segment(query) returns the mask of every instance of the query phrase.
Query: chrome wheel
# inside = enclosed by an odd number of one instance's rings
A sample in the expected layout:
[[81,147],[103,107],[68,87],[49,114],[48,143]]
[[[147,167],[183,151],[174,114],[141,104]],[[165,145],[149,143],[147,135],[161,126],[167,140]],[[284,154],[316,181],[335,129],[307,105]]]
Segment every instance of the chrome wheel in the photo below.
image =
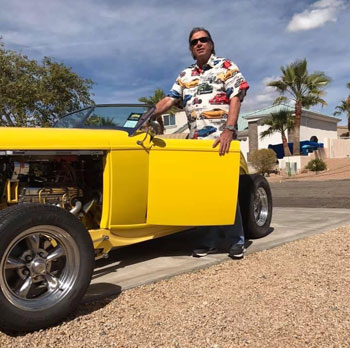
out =
[[263,226],[266,222],[268,217],[269,209],[269,205],[268,196],[264,188],[263,187],[259,187],[256,192],[255,198],[253,204],[253,208],[255,220],[257,225],[259,226]]
[[269,234],[272,230],[270,227],[272,216],[273,207],[271,190],[268,181],[261,174],[248,174],[246,175],[241,175],[239,185],[239,201],[245,235],[249,238],[260,238]]
[[79,273],[80,265],[79,249],[76,243],[70,234],[63,229],[56,226],[48,225],[40,225],[28,229],[19,234],[8,246],[5,251],[1,260],[1,265],[0,284],[1,290],[6,299],[16,307],[23,310],[32,311],[45,310],[57,304],[70,292],[76,281]]

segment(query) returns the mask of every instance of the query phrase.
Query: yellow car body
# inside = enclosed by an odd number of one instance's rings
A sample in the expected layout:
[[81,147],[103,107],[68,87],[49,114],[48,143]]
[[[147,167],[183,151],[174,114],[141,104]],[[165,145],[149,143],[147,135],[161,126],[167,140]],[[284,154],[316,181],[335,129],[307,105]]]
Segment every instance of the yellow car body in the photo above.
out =
[[[229,153],[225,156],[219,156],[217,148],[212,148],[213,140],[165,139],[147,136],[142,131],[133,136],[120,130],[35,128],[0,128],[0,154],[7,152],[7,156],[11,156],[11,151],[24,152],[36,151],[36,153],[53,151],[61,156],[69,156],[72,151],[103,151],[103,194],[102,213],[99,228],[89,230],[95,249],[99,250],[98,256],[106,255],[111,248],[123,246],[159,237],[187,229],[192,226],[233,224],[235,217],[235,208],[237,200],[239,175],[247,172],[247,165],[240,151],[239,141],[233,141]],[[11,190],[8,189],[6,202],[2,202],[3,207],[17,203],[16,197],[8,197]],[[225,195],[220,195],[220,205],[214,197],[221,191],[225,191]],[[211,183],[215,183],[215,191],[211,192]]]

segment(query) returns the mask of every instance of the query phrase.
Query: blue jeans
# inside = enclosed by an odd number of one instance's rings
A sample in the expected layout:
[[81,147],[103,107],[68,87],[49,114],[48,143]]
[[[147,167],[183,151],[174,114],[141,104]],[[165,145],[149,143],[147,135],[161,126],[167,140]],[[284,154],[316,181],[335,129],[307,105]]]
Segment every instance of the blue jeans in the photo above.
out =
[[233,245],[244,245],[245,240],[241,214],[240,210],[239,203],[237,203],[236,216],[234,225],[209,226],[202,226],[198,229],[203,233],[203,237],[201,242],[201,246],[205,248],[218,248],[219,246],[220,235],[224,234],[227,243],[230,247]]

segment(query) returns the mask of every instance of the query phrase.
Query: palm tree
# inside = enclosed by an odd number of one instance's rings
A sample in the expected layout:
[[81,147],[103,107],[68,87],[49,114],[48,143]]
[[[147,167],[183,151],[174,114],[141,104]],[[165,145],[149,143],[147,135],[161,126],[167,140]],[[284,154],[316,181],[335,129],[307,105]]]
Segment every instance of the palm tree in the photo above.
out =
[[[350,93],[349,91],[349,96],[344,100],[342,100],[340,105],[336,106],[336,111],[332,114],[335,116],[339,115],[343,113],[346,113],[348,122],[348,135],[350,135]],[[346,86],[350,91],[350,83],[347,83]]]
[[[148,105],[150,105],[154,106],[155,105],[162,99],[166,96],[163,90],[158,88],[156,90],[155,88],[154,94],[153,96],[145,97],[141,97],[137,100]],[[164,129],[164,124],[163,120],[161,116],[159,116],[158,115],[157,120],[161,126],[162,132],[163,134],[165,127]],[[178,108],[174,106],[167,112],[170,114],[174,115],[178,110]]]
[[[274,104],[278,104],[285,102],[289,99],[295,103],[295,111],[293,155],[300,155],[300,124],[302,107],[308,108],[313,105],[321,104],[323,106],[328,104],[320,97],[324,95],[324,93],[322,89],[326,87],[332,79],[324,74],[324,72],[316,72],[309,75],[307,68],[307,59],[298,60],[285,67],[281,66],[282,75],[280,80],[272,81],[266,85],[274,87],[283,95],[275,99]],[[284,96],[285,93],[289,93],[288,97]]]
[[266,119],[261,125],[267,125],[271,127],[260,133],[260,138],[262,139],[266,137],[271,135],[276,132],[280,133],[281,135],[283,146],[285,156],[291,156],[285,132],[291,130],[294,126],[294,118],[292,112],[282,108],[279,112],[271,113],[271,118]]

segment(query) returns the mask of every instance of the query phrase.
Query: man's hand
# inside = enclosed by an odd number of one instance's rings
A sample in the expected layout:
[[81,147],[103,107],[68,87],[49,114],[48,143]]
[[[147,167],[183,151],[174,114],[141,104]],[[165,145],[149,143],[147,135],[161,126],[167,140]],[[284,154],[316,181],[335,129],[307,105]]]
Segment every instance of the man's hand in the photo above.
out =
[[226,129],[221,133],[221,134],[219,138],[215,140],[212,147],[214,148],[220,143],[219,151],[219,155],[222,156],[229,152],[231,141],[236,138],[236,133],[237,132]]

